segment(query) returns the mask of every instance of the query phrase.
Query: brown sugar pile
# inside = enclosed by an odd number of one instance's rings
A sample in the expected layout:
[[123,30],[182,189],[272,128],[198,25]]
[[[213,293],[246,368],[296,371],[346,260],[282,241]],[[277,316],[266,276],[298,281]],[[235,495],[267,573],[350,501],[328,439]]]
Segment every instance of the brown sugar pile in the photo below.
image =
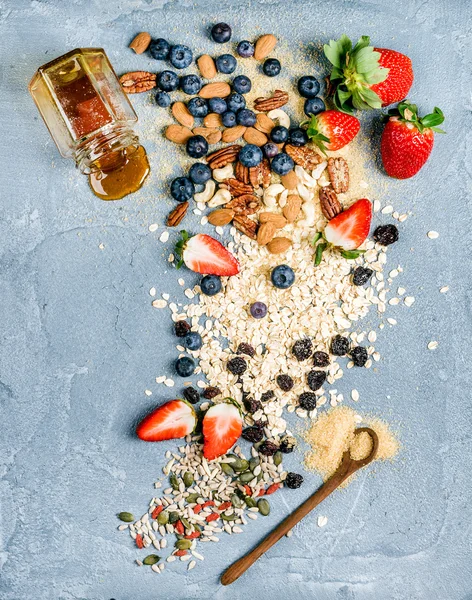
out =
[[[359,460],[369,455],[372,448],[372,442],[370,436],[365,432],[355,436],[354,431],[358,425],[358,418],[356,412],[347,406],[341,406],[322,413],[313,424],[306,434],[306,441],[311,445],[311,450],[306,454],[305,463],[308,469],[316,471],[326,480],[330,478],[338,468],[341,462],[343,453],[349,449],[353,459]],[[365,418],[362,423],[370,427],[377,433],[379,440],[379,447],[375,460],[385,460],[393,458],[399,451],[399,443],[387,424],[379,419],[375,418]]]

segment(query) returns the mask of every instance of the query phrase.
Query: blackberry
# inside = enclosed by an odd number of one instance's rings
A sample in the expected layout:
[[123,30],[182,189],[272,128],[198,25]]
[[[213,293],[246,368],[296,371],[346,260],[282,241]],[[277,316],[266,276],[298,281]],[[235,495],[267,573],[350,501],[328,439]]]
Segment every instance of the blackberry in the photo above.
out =
[[297,489],[302,485],[303,481],[303,477],[302,475],[291,472],[289,472],[286,477],[285,482],[285,484],[288,488],[293,489]]
[[262,409],[262,404],[260,401],[251,397],[246,399],[245,399],[244,403],[247,411],[251,414],[253,414],[258,411]]
[[175,324],[175,335],[178,337],[184,337],[187,335],[191,328],[190,324],[189,324],[185,321],[177,321]]
[[316,409],[317,397],[313,392],[303,392],[299,397],[299,404],[302,409],[309,411]]
[[217,387],[210,386],[206,388],[205,388],[202,394],[205,399],[212,399],[221,394],[221,390]]
[[279,449],[282,453],[287,454],[293,452],[294,449],[296,445],[296,440],[294,437],[290,436],[285,436],[281,439]]
[[265,440],[259,447],[257,451],[261,454],[265,456],[272,456],[277,452],[279,448],[278,445],[270,441]]
[[326,353],[322,351],[315,351],[313,355],[313,365],[316,367],[327,367],[330,363],[329,355]]
[[251,358],[255,356],[255,349],[249,344],[243,342],[238,345],[238,347],[236,353],[239,354],[244,354],[250,356]]
[[303,361],[307,359],[311,356],[312,352],[312,341],[308,338],[304,338],[296,341],[292,348],[292,354],[296,357],[298,361]]
[[236,375],[242,375],[246,371],[247,367],[247,363],[242,357],[236,357],[227,362],[227,369],[232,373]]
[[265,402],[273,398],[275,395],[274,391],[270,390],[261,395],[261,402]]
[[319,370],[313,370],[309,372],[307,379],[309,388],[313,391],[315,391],[322,387],[322,386],[326,380],[326,372]]
[[333,355],[342,356],[346,355],[349,351],[350,345],[349,341],[347,338],[340,335],[336,335],[333,339],[331,343],[331,352]]
[[390,245],[396,242],[399,238],[399,234],[398,230],[396,226],[392,224],[388,224],[386,225],[382,225],[376,228],[373,234],[374,240],[384,246]]
[[368,355],[367,351],[365,347],[358,346],[353,348],[350,352],[350,355],[355,366],[364,367],[368,359]]
[[186,387],[183,392],[183,395],[185,399],[186,400],[192,404],[197,404],[200,398],[199,393],[195,388],[191,387]]
[[360,266],[358,266],[353,272],[352,283],[357,286],[362,286],[366,284],[369,280],[373,274],[373,270]]
[[244,429],[241,435],[244,439],[252,443],[257,443],[263,440],[263,431],[260,427],[256,426],[252,426]]
[[284,374],[277,376],[276,381],[281,390],[286,392],[290,391],[293,387],[294,386],[294,382],[292,378],[288,375]]

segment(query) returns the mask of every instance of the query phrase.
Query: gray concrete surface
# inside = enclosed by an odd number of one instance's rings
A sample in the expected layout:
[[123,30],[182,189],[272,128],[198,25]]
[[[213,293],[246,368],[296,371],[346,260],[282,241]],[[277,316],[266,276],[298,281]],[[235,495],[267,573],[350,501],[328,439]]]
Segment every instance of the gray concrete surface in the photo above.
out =
[[[0,3],[1,141],[0,283],[1,315],[0,378],[0,600],[122,600],[315,598],[319,600],[472,600],[471,522],[471,387],[470,364],[471,316],[470,268],[471,116],[471,7],[467,0],[319,1],[202,2],[4,0]],[[103,46],[119,72],[152,65],[148,59],[132,56],[125,46],[140,29],[200,48],[211,47],[204,37],[206,27],[219,19],[232,23],[237,39],[252,38],[262,31],[284,36],[290,48],[347,34],[370,34],[378,44],[407,52],[413,60],[416,78],[411,95],[424,111],[440,105],[446,114],[446,135],[438,139],[430,163],[414,180],[391,183],[385,193],[399,211],[413,211],[401,229],[402,239],[389,253],[389,265],[403,264],[401,282],[417,299],[412,310],[392,310],[400,324],[381,335],[377,345],[383,357],[376,371],[350,374],[337,387],[346,394],[355,386],[362,392],[360,410],[386,417],[400,430],[403,450],[398,462],[362,474],[348,489],[331,497],[320,511],[330,519],[321,531],[312,517],[268,553],[250,573],[230,588],[221,588],[217,579],[223,568],[250,548],[320,482],[312,474],[299,492],[280,492],[270,517],[247,527],[244,535],[223,538],[221,544],[205,545],[205,562],[188,574],[183,563],[159,576],[132,563],[138,554],[127,536],[116,531],[118,509],[144,513],[165,453],[174,444],[142,445],[132,434],[134,421],[167,395],[152,382],[169,368],[174,352],[168,315],[151,309],[148,291],[152,284],[183,302],[185,298],[164,258],[174,238],[165,246],[156,241],[169,207],[160,159],[165,146],[151,132],[156,109],[144,97],[133,100],[141,118],[142,140],[150,152],[153,176],[142,192],[116,205],[97,200],[69,161],[61,160],[27,92],[27,83],[38,66],[76,46]],[[375,150],[378,136],[370,115],[363,119]],[[439,341],[438,351],[428,352],[425,347],[432,338]],[[161,225],[158,233],[150,236],[147,226],[154,221]],[[441,234],[433,243],[425,234],[432,228]],[[302,455],[293,454],[288,463],[296,469]],[[441,285],[450,285],[449,294],[438,294]],[[144,395],[146,387],[155,392],[150,399]],[[386,178],[372,165],[381,182]]]

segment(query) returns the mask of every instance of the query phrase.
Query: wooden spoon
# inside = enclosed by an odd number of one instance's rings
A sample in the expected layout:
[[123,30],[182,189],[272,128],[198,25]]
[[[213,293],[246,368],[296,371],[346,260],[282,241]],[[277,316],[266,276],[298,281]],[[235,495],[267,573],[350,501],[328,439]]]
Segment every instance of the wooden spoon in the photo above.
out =
[[349,477],[359,469],[369,464],[375,458],[379,444],[378,436],[373,430],[367,427],[355,429],[355,436],[365,431],[371,436],[373,446],[370,455],[361,460],[352,460],[349,450],[344,453],[340,467],[333,476],[281,523],[257,546],[247,554],[230,566],[221,577],[221,582],[224,586],[234,582],[283,536],[326,498]]

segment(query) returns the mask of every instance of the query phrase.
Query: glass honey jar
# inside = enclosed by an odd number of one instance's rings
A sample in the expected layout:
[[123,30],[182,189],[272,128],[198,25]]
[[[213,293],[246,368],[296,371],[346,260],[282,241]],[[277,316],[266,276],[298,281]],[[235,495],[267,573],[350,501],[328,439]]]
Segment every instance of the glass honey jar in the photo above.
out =
[[141,188],[149,172],[149,164],[146,153],[132,127],[137,120],[137,116],[121,86],[104,50],[96,48],[74,50],[40,67],[29,84],[29,90],[44,121],[62,156],[73,159],[81,172],[88,175],[91,188],[96,195],[105,200],[117,200]]

